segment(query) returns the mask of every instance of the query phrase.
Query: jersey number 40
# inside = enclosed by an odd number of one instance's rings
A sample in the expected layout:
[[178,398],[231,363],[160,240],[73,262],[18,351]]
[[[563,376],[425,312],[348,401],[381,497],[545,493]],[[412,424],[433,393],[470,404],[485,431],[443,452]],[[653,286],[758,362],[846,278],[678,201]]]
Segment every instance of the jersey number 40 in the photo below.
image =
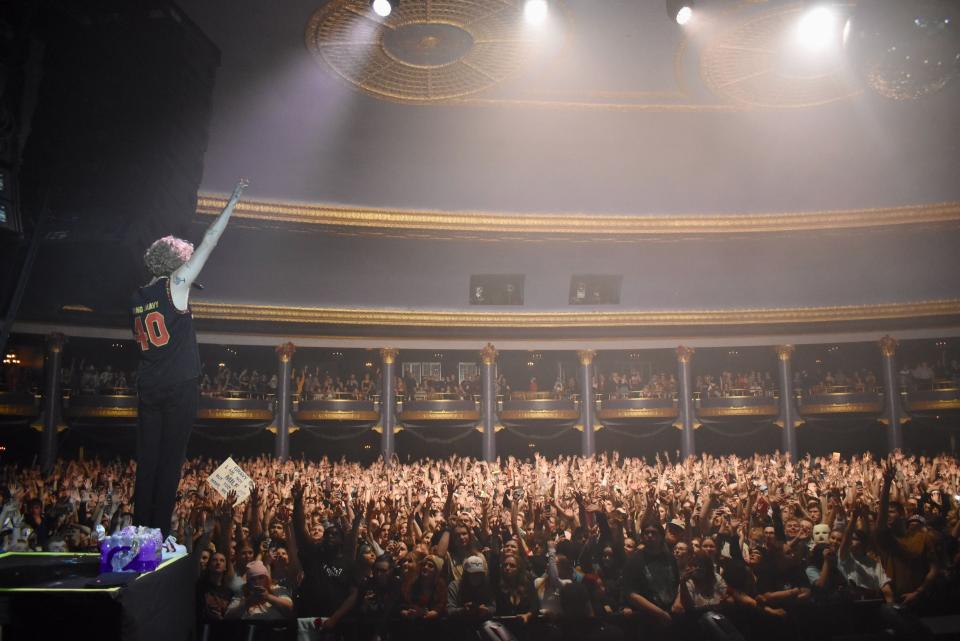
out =
[[145,315],[143,318],[136,316],[134,320],[134,329],[137,340],[142,351],[148,351],[150,344],[157,348],[165,346],[170,341],[170,336],[165,324],[164,316],[160,311],[155,311]]

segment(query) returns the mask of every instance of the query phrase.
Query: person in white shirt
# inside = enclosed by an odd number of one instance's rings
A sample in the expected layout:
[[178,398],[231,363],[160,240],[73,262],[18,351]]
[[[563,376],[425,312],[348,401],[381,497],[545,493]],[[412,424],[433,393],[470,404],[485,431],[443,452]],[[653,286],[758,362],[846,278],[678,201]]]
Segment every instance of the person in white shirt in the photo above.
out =
[[838,568],[855,592],[862,598],[883,598],[886,603],[893,603],[894,597],[891,582],[878,557],[869,555],[869,536],[865,531],[854,528],[858,518],[864,515],[863,507],[858,504],[845,529],[838,553]]

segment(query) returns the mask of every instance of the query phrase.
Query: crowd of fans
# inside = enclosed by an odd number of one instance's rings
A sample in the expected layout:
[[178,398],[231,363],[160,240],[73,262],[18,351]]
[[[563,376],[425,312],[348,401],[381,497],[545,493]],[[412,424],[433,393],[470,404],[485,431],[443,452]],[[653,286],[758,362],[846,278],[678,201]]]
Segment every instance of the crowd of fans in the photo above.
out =
[[756,371],[740,372],[723,371],[719,376],[706,375],[697,377],[695,381],[695,390],[700,392],[702,398],[717,398],[731,396],[771,396],[777,389],[777,384],[769,371],[765,372]]
[[809,374],[805,369],[794,373],[794,388],[812,395],[842,391],[860,393],[877,391],[882,382],[878,382],[877,376],[869,369],[863,368],[848,374],[841,370],[825,372],[820,376]]
[[[885,627],[913,639],[912,616],[955,611],[960,603],[960,467],[955,457],[911,457],[899,452],[883,460],[870,456],[790,459],[778,454],[746,458],[705,456],[680,462],[659,456],[653,461],[612,456],[484,462],[465,458],[363,466],[343,461],[274,460],[266,457],[239,461],[255,484],[248,500],[232,505],[205,483],[218,461],[195,459],[185,464],[171,531],[190,549],[196,564],[199,618],[208,624],[231,619],[266,621],[310,617],[323,629],[355,639],[458,638],[495,616],[520,639],[683,638],[711,625],[733,626],[748,638],[794,638],[852,629]],[[4,549],[92,550],[98,522],[109,531],[130,521],[134,461],[60,461],[49,475],[33,467],[3,466],[0,526]]]
[[608,375],[601,373],[594,378],[593,385],[594,394],[600,394],[602,398],[612,399],[625,398],[631,393],[639,393],[647,397],[672,397],[678,390],[678,382],[675,373],[661,372],[657,374],[651,374],[648,378],[644,378],[639,370],[631,369],[629,373],[613,371]]
[[[379,393],[379,372],[371,370],[340,376],[313,366],[293,371],[292,381],[295,392],[303,398],[322,399],[353,397],[359,400],[373,400]],[[222,364],[212,374],[206,366],[201,381],[202,394],[219,397],[240,393],[253,398],[266,398],[275,395],[278,381],[276,372],[244,368],[240,372]],[[675,372],[660,372],[645,378],[637,368],[626,372],[597,373],[592,382],[592,390],[603,398],[615,399],[638,393],[650,397],[671,397],[679,390]],[[73,394],[132,393],[136,385],[136,370],[126,371],[109,364],[99,368],[93,364],[73,361],[62,372],[63,388]],[[696,376],[693,389],[705,399],[736,395],[770,396],[778,389],[778,382],[771,372],[750,371],[736,372],[725,371],[717,375],[707,374]],[[799,368],[794,371],[794,388],[808,394],[819,394],[840,388],[863,392],[876,390],[882,383],[873,371],[864,367],[848,373],[842,370],[830,371],[820,374]],[[465,399],[474,399],[481,394],[481,386],[478,377],[468,377],[460,382],[456,374],[434,379],[425,377],[420,380],[408,374],[395,379],[399,398],[418,398],[440,393]],[[954,359],[949,364],[921,362],[912,367],[904,366],[898,374],[900,388],[910,391],[929,390],[937,383],[950,383],[960,387],[960,361]],[[580,385],[575,377],[558,378],[551,384],[532,377],[522,384],[511,386],[502,374],[497,381],[498,395],[507,399],[513,391],[550,393],[557,398],[569,398],[580,394]],[[39,372],[18,365],[4,364],[0,373],[0,387],[5,391],[41,393]]]
[[931,364],[925,360],[913,367],[904,366],[899,372],[900,386],[911,391],[932,389],[936,383],[946,383],[954,387],[960,387],[960,360],[952,359],[948,365],[945,359],[940,362]]
[[240,395],[251,398],[265,398],[276,394],[278,382],[277,373],[261,373],[255,369],[251,370],[246,368],[238,372],[228,366],[221,364],[212,376],[208,372],[208,368],[204,366],[200,384],[201,393],[213,397],[224,397],[232,395]]
[[[645,378],[637,369],[633,369],[628,373],[612,372],[608,375],[600,374],[595,378],[593,385],[594,392],[607,399],[618,399],[637,394],[643,397],[651,397],[666,398],[674,396],[678,391],[679,383],[674,373],[661,372]],[[776,388],[776,384],[770,372],[752,371],[741,372],[722,371],[719,375],[707,374],[696,376],[693,382],[693,391],[700,394],[700,398],[713,398],[749,395],[757,396],[772,395]],[[576,384],[572,378],[569,383]]]
[[[438,378],[423,377],[419,380],[410,373],[396,378],[395,387],[398,397],[407,400],[414,400],[433,397],[437,395],[442,395],[447,398],[455,398],[461,400],[476,400],[482,392],[480,380],[478,376],[471,376],[459,381],[459,376],[453,374]],[[502,377],[501,382],[506,381]]]
[[[616,371],[596,373],[591,382],[594,397],[613,399],[625,398],[632,393],[640,393],[649,397],[665,397],[673,395],[677,389],[676,375],[662,372],[645,379],[638,370],[633,369],[629,373]],[[578,397],[581,393],[580,383],[576,377],[557,377],[551,386],[540,381],[535,377],[531,377],[526,384],[518,387],[519,391],[529,393],[547,393],[556,399]],[[504,385],[508,397],[512,390],[509,385]]]
[[119,369],[115,370],[112,365],[107,365],[102,369],[98,369],[92,364],[85,365],[82,361],[79,370],[71,366],[69,377],[63,378],[64,386],[73,393],[86,394],[129,394],[135,389],[136,381],[136,369],[128,372]]

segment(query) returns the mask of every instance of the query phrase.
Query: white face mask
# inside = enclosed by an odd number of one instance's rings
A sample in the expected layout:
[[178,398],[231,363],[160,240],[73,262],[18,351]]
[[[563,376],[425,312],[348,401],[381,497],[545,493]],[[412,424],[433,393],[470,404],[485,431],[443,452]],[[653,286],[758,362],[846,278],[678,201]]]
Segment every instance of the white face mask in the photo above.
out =
[[827,543],[829,540],[829,535],[830,529],[828,525],[824,524],[819,524],[814,526],[812,533],[814,543]]

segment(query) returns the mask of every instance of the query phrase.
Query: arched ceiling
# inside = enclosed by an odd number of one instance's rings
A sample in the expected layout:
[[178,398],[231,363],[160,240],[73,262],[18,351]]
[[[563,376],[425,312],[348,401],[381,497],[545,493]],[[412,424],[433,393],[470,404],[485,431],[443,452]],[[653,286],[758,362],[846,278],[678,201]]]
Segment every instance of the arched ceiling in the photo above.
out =
[[[447,211],[692,215],[796,212],[885,207],[960,200],[957,147],[960,137],[957,82],[922,100],[882,99],[839,62],[807,63],[790,48],[791,29],[803,7],[789,2],[706,2],[686,31],[669,22],[662,2],[626,0],[552,0],[551,24],[533,32],[523,25],[521,0],[406,0],[384,24],[377,23],[364,0],[296,0],[267,6],[252,0],[187,0],[182,6],[223,51],[202,191],[228,193],[239,174],[250,176],[254,200]],[[456,34],[410,32],[425,22],[445,25]]]

